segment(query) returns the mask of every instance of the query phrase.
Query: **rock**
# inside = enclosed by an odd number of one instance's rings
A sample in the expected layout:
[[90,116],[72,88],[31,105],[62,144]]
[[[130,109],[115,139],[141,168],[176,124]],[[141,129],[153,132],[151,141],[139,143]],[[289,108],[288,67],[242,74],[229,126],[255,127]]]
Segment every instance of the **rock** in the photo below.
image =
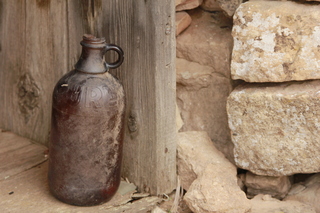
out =
[[183,1],[179,4],[176,6],[176,11],[180,11],[193,9],[196,8],[201,5],[201,4],[203,0],[186,0],[184,1]]
[[212,83],[215,72],[214,68],[213,68],[209,66],[204,66],[199,64],[195,62],[191,62],[187,60],[178,58],[176,60],[176,80],[178,84],[184,86],[188,88],[188,90],[198,90],[206,88]]
[[297,81],[320,78],[319,66],[320,60],[320,5],[309,5],[301,4],[290,1],[250,1],[240,5],[234,16],[234,25],[232,33],[234,40],[234,44],[231,67],[232,78],[244,80],[248,82],[274,82]]
[[182,132],[178,133],[177,154],[177,158],[178,172],[181,182],[181,186],[186,190],[188,190],[191,184],[203,171],[209,163],[215,165],[217,168],[217,174],[220,170],[220,167],[226,170],[235,175],[236,180],[236,168],[233,164],[229,162],[221,152],[216,149],[206,131],[189,131],[187,132]]
[[306,180],[304,185],[307,187],[308,187],[312,186],[316,184],[320,184],[320,174],[316,174],[310,177]]
[[293,186],[285,200],[288,201],[293,201],[291,200],[299,201],[303,203],[308,204],[314,207],[317,213],[320,212],[320,204],[319,206],[320,200],[320,174],[316,174],[307,179],[305,183],[300,183]]
[[196,213],[214,213],[212,212],[221,213],[245,213],[249,211],[251,207],[251,203],[246,197],[245,193],[241,191],[237,183],[236,173],[236,169],[230,170],[230,168],[226,168],[216,163],[208,163],[207,166],[203,172],[191,185],[184,197],[184,199],[191,210]]
[[273,198],[269,195],[256,195],[251,201],[252,207],[251,211],[248,212],[251,213],[316,213],[315,209],[311,206],[297,201],[281,201]]
[[179,107],[184,124],[180,131],[207,131],[215,146],[226,155],[229,160],[233,161],[233,145],[231,141],[230,131],[228,125],[226,106],[226,100],[232,89],[230,79],[226,78],[215,72],[215,71],[212,67],[200,65],[200,64],[182,59],[176,59],[177,79],[177,103]]
[[256,175],[250,172],[247,172],[246,175],[245,181],[245,185],[247,188],[247,196],[251,198],[259,194],[268,194],[275,198],[279,199],[283,199],[287,194],[289,191],[291,186],[291,182],[288,176],[273,177],[267,176],[262,176]]
[[175,6],[179,5],[185,2],[187,0],[175,0]]
[[224,10],[228,16],[232,17],[234,14],[236,10],[243,1],[244,0],[217,0],[219,4],[220,8]]
[[201,3],[201,8],[208,11],[220,11],[222,10],[218,2],[218,0],[203,0],[202,5]]
[[246,191],[246,187],[244,183],[245,183],[245,179],[246,175],[245,173],[242,173],[237,175],[238,180],[237,182],[239,187],[242,191]]
[[152,213],[166,213],[166,211],[165,211],[159,207],[158,206],[154,208],[151,212]]
[[246,83],[239,86],[230,94],[227,103],[227,110],[232,139],[235,147],[234,152],[236,164],[241,168],[248,170],[258,175],[273,176],[287,176],[299,173],[313,173],[320,172],[320,151],[319,147],[320,135],[320,95],[320,80],[312,80],[314,81],[296,82],[291,82],[276,84],[269,84],[265,83],[255,84],[250,84]]
[[203,0],[203,3],[201,4],[201,8],[207,11],[224,11],[225,13],[226,14],[231,17],[233,16],[236,10],[242,2],[242,0]]
[[224,16],[220,13],[217,15],[202,11],[201,9],[197,9],[189,13],[192,19],[191,25],[181,34],[176,38],[177,46],[177,57],[185,59],[189,61],[196,62],[202,65],[213,67],[216,72],[230,79],[230,65],[233,42],[231,32],[232,21]]
[[190,25],[192,20],[188,13],[183,11],[181,12],[176,12],[176,16],[175,20],[176,18],[175,24],[176,22],[176,36],[178,35]]

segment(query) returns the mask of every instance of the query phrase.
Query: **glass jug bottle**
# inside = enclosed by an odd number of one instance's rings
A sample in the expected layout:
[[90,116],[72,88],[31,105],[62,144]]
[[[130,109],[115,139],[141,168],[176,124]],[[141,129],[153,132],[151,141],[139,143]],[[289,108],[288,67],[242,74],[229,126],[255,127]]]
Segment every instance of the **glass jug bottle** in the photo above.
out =
[[[117,68],[122,64],[124,58],[122,49],[115,45],[106,44],[105,38],[97,38],[91,35],[84,35],[82,44],[82,53],[74,69],[62,77],[57,83],[53,92],[51,133],[49,147],[49,163],[48,178],[50,191],[55,197],[64,202],[69,204],[81,206],[89,206],[101,204],[111,199],[116,192],[120,183],[121,160],[122,155],[124,111],[125,105],[123,86],[112,75],[108,73],[108,69]],[[107,51],[115,51],[119,57],[115,63],[105,63],[104,56]]]

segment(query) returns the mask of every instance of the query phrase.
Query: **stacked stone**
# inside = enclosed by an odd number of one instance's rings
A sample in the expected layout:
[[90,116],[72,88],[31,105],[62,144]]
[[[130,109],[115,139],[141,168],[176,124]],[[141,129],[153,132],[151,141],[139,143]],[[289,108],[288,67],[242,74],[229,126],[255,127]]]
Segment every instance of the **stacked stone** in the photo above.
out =
[[[201,212],[205,213],[214,212],[247,212],[251,205],[245,194],[237,185],[237,168],[229,161],[233,161],[233,145],[231,141],[226,109],[227,98],[233,89],[230,68],[233,40],[231,35],[232,19],[222,9],[216,0],[182,0],[176,1],[177,7],[176,19],[177,51],[176,67],[177,81],[177,102],[183,123],[178,134],[178,154],[177,159],[179,179],[183,188],[187,191],[183,199],[192,211],[196,213]],[[232,0],[228,3],[239,1]]]
[[192,19],[190,15],[186,12],[199,7],[206,11],[211,12],[224,11],[224,12],[227,16],[232,17],[236,9],[242,2],[242,0],[177,0],[175,1],[176,7],[176,36],[177,36],[187,28],[191,23]]
[[[233,161],[233,145],[231,141],[226,109],[226,101],[228,96],[232,90],[232,86],[230,66],[233,41],[231,34],[232,20],[221,8],[216,0],[180,0],[177,4],[176,8],[177,12],[177,40],[177,59],[176,63],[177,77],[177,102],[184,124],[181,131],[206,131],[209,135],[216,147],[226,155],[229,160]],[[183,24],[183,20],[190,20]],[[231,2],[239,2],[232,0]]]
[[287,1],[250,1],[241,5],[235,13],[232,33],[234,40],[231,67],[231,75],[234,80],[239,79],[246,81],[231,92],[228,98],[227,105],[228,120],[234,146],[235,163],[238,167],[248,170],[257,175],[278,177],[291,175],[299,173],[320,173],[320,26],[320,4],[309,5]]
[[[316,200],[309,199],[305,194],[311,194],[320,186],[320,182],[313,181],[296,187],[291,185],[293,179],[292,174],[301,173],[318,172],[319,154],[320,150],[317,141],[319,125],[317,119],[317,97],[320,93],[320,82],[317,69],[318,56],[320,49],[318,27],[320,7],[316,5],[308,6],[292,2],[264,1],[254,1],[241,4],[234,16],[234,26],[231,20],[235,10],[242,0],[176,0],[177,52],[176,68],[177,74],[177,103],[181,117],[178,136],[178,151],[177,162],[179,179],[183,188],[187,191],[183,199],[193,212],[260,213],[272,212],[315,213]],[[235,83],[232,79],[247,82],[234,89]],[[250,171],[236,175],[238,168],[232,164]],[[232,140],[230,135],[231,128]]]

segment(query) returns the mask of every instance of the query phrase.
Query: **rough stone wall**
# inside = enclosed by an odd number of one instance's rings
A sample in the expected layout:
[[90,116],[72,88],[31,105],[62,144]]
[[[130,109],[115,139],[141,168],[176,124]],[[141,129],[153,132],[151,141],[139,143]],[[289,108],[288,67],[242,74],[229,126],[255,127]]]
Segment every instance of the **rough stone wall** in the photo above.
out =
[[230,65],[233,40],[231,35],[232,19],[224,15],[222,11],[211,13],[203,10],[199,8],[184,13],[191,21],[186,29],[182,31],[178,24],[177,30],[182,33],[177,36],[177,59],[176,63],[177,71],[177,103],[179,107],[184,124],[181,131],[207,131],[214,144],[233,162],[233,146],[230,136],[230,131],[228,127],[226,108],[226,101],[228,96],[232,90],[232,81],[230,75]]
[[310,5],[287,1],[249,1],[239,7],[234,16],[234,22],[232,34],[234,39],[234,45],[231,66],[232,79],[241,79],[247,82],[260,82],[256,84],[245,83],[234,90],[229,97],[227,106],[232,139],[235,146],[234,153],[236,164],[240,167],[251,171],[256,174],[273,176],[290,175],[298,173],[311,173],[320,172],[320,143],[318,138],[320,125],[319,102],[320,84],[319,80],[308,81],[308,79],[320,79],[320,5]]
[[[176,32],[177,38],[177,103],[183,123],[178,134],[185,139],[180,140],[178,146],[178,171],[187,193],[184,200],[193,212],[249,212],[253,213],[276,212],[320,212],[317,200],[311,196],[319,197],[320,181],[314,177],[312,184],[302,174],[309,173],[320,173],[320,112],[320,29],[320,4],[316,1],[249,1],[233,0],[229,1],[219,0],[177,0]],[[220,158],[222,154],[239,169],[236,175],[233,167],[213,166],[225,161]],[[248,200],[241,198],[242,206],[234,198],[240,199],[241,190],[245,192]],[[236,176],[238,181],[237,187],[234,182]]]
[[297,81],[320,78],[319,66],[320,60],[320,27],[319,23],[320,11],[320,5],[306,5],[288,1],[272,2],[274,1],[251,1],[243,4],[239,7],[234,17],[234,24],[232,33],[234,38],[234,44],[231,71],[233,79],[241,79],[247,82],[274,82]]

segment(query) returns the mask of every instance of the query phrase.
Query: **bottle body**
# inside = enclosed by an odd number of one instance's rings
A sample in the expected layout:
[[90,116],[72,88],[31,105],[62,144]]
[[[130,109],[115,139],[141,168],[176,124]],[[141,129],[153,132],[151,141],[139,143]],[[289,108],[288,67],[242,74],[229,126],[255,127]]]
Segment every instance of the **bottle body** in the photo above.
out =
[[115,194],[120,182],[123,133],[124,101],[124,95],[122,86],[109,73],[97,74],[88,74],[73,70],[62,78],[57,84],[54,90],[53,97],[51,138],[49,158],[49,184],[51,192],[60,200],[73,205],[87,206],[100,204],[109,200]]
[[105,45],[104,37],[101,39],[90,36],[84,36],[82,54],[76,66],[76,68],[65,75],[57,82],[53,92],[53,96],[51,126],[49,149],[49,158],[48,181],[51,193],[58,199],[66,203],[79,206],[89,206],[101,204],[110,200],[117,190],[120,183],[121,162],[122,156],[124,111],[125,105],[124,93],[122,85],[112,75],[107,72],[108,66],[103,57],[108,48],[113,48],[119,53],[119,63],[110,64],[114,67],[120,66],[123,59],[123,53],[121,49],[114,45],[110,47]]

